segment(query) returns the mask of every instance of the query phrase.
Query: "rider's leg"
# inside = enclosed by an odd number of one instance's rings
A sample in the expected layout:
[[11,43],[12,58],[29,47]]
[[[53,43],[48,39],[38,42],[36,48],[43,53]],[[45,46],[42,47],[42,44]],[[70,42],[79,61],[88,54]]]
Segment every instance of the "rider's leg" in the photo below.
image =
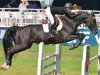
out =
[[54,19],[52,14],[51,13],[50,7],[47,7],[45,11],[46,16],[47,16],[51,23],[52,24],[54,24]]
[[49,28],[51,35],[51,37],[54,37],[53,30],[54,30],[53,26],[54,28],[54,19],[52,14],[51,13],[50,7],[47,7],[45,11],[46,16],[47,16],[51,23],[50,30]]

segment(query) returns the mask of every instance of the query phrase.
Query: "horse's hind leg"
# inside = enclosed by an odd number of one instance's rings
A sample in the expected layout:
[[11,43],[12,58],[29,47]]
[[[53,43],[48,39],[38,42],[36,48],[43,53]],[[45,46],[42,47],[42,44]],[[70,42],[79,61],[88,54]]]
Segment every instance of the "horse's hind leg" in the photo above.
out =
[[69,35],[67,39],[70,40],[79,39],[79,42],[73,44],[73,46],[71,46],[70,50],[71,50],[78,47],[81,43],[85,37],[85,35],[80,33],[81,34]]
[[32,44],[28,45],[29,44],[18,44],[20,45],[15,45],[15,46],[10,48],[7,50],[7,54],[5,55],[7,55],[6,59],[6,63],[1,67],[4,69],[6,69],[10,67],[12,63],[12,58],[14,54],[22,51],[27,49],[31,47]]

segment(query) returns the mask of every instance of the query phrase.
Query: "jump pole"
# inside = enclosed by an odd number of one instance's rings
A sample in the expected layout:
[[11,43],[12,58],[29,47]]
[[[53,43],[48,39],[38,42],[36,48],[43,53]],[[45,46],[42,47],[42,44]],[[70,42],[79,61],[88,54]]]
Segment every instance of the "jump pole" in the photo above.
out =
[[43,53],[43,50],[44,42],[40,42],[42,43],[39,43],[39,47],[38,60],[38,64],[37,71],[37,75],[42,75],[42,61],[43,55],[42,57]]
[[[100,75],[100,45],[99,43],[98,50],[98,75]],[[100,39],[100,38],[99,37],[99,39]]]
[[100,10],[99,12],[98,10],[99,14],[95,14],[96,20],[96,22],[98,26],[98,40],[99,38],[98,42],[99,40],[98,47],[98,75],[100,75]]
[[[90,37],[88,40],[88,44],[84,46],[83,47],[83,55],[82,64],[81,75],[89,75],[89,71],[90,63],[94,60],[99,57],[100,53],[100,46],[98,46],[98,52],[96,56],[95,54],[95,56],[90,58],[90,47],[91,47],[89,43],[90,43]],[[98,59],[98,75],[100,75],[100,59]]]
[[90,45],[89,44],[84,46],[83,47],[83,55],[82,64],[82,68],[81,72],[82,70],[81,75],[89,75],[89,69],[90,59],[89,61],[90,57]]
[[[98,66],[97,64],[98,68],[98,75],[100,75],[100,37],[99,37],[98,50],[97,56],[96,54],[95,56],[90,58],[90,46],[91,48],[90,44],[85,45],[84,47],[83,45],[83,55],[82,64],[81,75],[89,75],[89,69],[90,63],[94,60],[98,58]],[[89,42],[88,43],[91,41],[89,39]]]
[[[61,54],[61,44],[56,44],[56,49],[54,53],[55,54],[48,55],[50,56],[45,56],[44,58],[43,53],[44,42],[42,42],[39,44],[39,48],[38,59],[38,64],[37,71],[37,75],[52,75],[50,74],[56,75],[60,75],[60,68]],[[55,61],[54,61],[49,64],[43,66],[42,63],[46,60],[50,59],[51,58],[55,58]],[[55,66],[53,67],[55,68],[47,73],[43,74],[43,70],[51,66]]]

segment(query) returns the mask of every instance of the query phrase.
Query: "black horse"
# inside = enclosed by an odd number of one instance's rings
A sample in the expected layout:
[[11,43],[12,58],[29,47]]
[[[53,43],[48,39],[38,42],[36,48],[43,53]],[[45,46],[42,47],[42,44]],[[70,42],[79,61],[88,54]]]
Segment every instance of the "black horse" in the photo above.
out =
[[46,33],[43,31],[42,24],[38,25],[30,25],[22,27],[17,26],[13,26],[9,28],[8,29],[5,34],[3,38],[3,45],[5,54],[6,62],[4,65],[1,66],[5,69],[9,68],[10,65],[11,67],[12,59],[13,55],[17,53],[25,50],[31,47],[33,43],[37,43],[44,42],[46,44],[54,44],[61,43],[73,40],[74,39],[79,39],[80,41],[80,42],[75,44],[74,48],[78,47],[81,43],[85,36],[83,35],[85,34],[76,34],[76,30],[79,25],[83,23],[85,23],[87,27],[89,27],[93,34],[96,34],[97,28],[95,17],[94,19],[91,15],[92,14],[87,13],[83,13],[79,15],[72,19],[70,19],[65,16],[61,16],[59,17],[61,20],[63,24],[63,25],[62,29],[56,33],[54,38],[49,38],[49,34],[51,33]]

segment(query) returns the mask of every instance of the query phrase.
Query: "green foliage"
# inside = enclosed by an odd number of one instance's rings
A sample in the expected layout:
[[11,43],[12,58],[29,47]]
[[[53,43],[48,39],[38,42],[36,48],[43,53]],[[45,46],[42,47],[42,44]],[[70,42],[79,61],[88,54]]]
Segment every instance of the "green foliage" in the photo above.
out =
[[[3,71],[5,70],[0,69],[0,75],[36,75],[37,69],[38,52],[38,45],[36,44],[35,43],[32,47],[32,48],[22,52],[15,55],[14,54],[12,66],[7,70]],[[80,47],[73,50],[68,50],[69,48],[68,46],[64,46],[62,47],[61,62],[61,75],[81,75],[81,71],[82,55],[82,48],[80,45]],[[88,75],[97,75],[97,60],[96,60],[92,62],[90,66],[90,74]],[[44,55],[47,55],[53,53],[55,49],[55,46],[53,45],[45,45]],[[4,62],[5,64],[5,58],[4,56],[2,44],[0,44],[0,64],[1,66]],[[97,47],[92,47],[91,50],[91,56],[95,56],[93,55],[97,54]],[[52,62],[50,61],[55,59],[51,59],[49,60],[45,62],[44,61],[44,66],[46,62],[47,63]],[[48,70],[54,68],[52,67],[49,68],[43,72],[47,72]]]

